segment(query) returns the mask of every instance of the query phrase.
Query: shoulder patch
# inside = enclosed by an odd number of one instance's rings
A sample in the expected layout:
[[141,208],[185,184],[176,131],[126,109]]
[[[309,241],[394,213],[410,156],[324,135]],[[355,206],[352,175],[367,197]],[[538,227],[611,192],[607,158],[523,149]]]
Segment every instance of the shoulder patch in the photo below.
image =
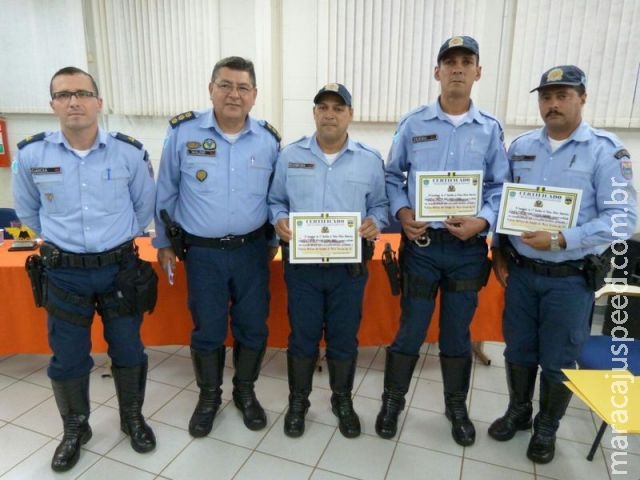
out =
[[17,144],[18,149],[21,149],[27,145],[34,142],[41,141],[45,138],[46,134],[46,132],[40,132],[40,133],[30,136],[29,136],[25,138]]
[[615,158],[618,159],[625,157],[631,158],[630,154],[629,153],[625,148],[618,150],[614,155]]
[[194,112],[192,111],[188,111],[175,116],[169,122],[172,128],[175,128],[180,124],[186,121],[196,118]]
[[128,143],[134,146],[139,149],[143,148],[143,144],[134,138],[125,134],[118,132],[114,133],[116,134],[112,134],[115,138],[126,143]]
[[275,138],[278,143],[282,142],[281,141],[281,137],[277,129],[268,122],[266,121],[262,121],[264,122],[260,122],[262,126],[270,132]]

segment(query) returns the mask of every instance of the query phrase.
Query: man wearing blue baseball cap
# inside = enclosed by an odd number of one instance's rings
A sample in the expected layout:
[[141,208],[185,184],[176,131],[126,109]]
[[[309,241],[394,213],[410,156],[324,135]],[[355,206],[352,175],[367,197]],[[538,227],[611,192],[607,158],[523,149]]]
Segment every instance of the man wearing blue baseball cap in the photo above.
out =
[[[503,331],[506,344],[505,367],[510,398],[507,412],[489,427],[489,435],[500,442],[510,440],[520,430],[534,429],[527,451],[528,459],[544,465],[554,458],[556,432],[572,395],[562,382],[566,379],[561,369],[574,369],[581,349],[589,335],[594,293],[613,263],[601,256],[612,242],[623,242],[633,234],[636,221],[636,193],[633,186],[630,154],[615,135],[592,127],[582,120],[582,110],[586,101],[586,76],[578,66],[562,65],[551,68],[543,74],[537,87],[539,111],[546,126],[526,133],[515,139],[507,152],[515,182],[536,186],[578,189],[582,194],[576,225],[554,231],[530,231],[517,235],[499,235],[499,248],[493,249],[494,270],[499,280],[506,286]],[[532,401],[538,366],[540,366],[540,409],[532,423]],[[601,276],[595,275],[594,265],[604,266]]]
[[[386,185],[392,214],[400,221],[402,228],[402,243],[400,249],[400,263],[403,271],[400,327],[393,343],[387,348],[382,405],[375,424],[377,434],[383,438],[396,436],[399,414],[403,410],[412,375],[434,311],[436,294],[440,292],[440,329],[439,344],[446,416],[451,422],[452,437],[458,445],[467,446],[474,444],[476,431],[467,413],[466,403],[472,364],[472,351],[469,328],[478,303],[478,292],[486,283],[491,269],[487,254],[486,235],[496,221],[503,182],[509,178],[509,169],[503,142],[503,132],[498,120],[477,108],[470,99],[472,87],[481,77],[478,42],[470,36],[455,36],[443,43],[438,53],[434,76],[440,83],[440,96],[436,102],[419,107],[402,118],[394,137],[386,169]],[[431,186],[431,178],[469,178],[474,175],[476,180],[472,195],[475,200],[470,210],[453,209],[445,215],[418,215],[426,197],[416,200],[418,191],[429,191],[424,182]],[[452,182],[450,200],[454,202],[456,187]]]
[[[352,96],[343,84],[329,82],[315,94],[313,112],[317,131],[311,136],[302,138],[284,148],[279,157],[268,198],[272,223],[283,245],[283,258],[288,297],[288,311],[291,330],[288,343],[287,357],[289,390],[289,406],[284,419],[284,433],[290,437],[300,437],[305,431],[305,416],[309,408],[313,374],[318,356],[320,341],[324,336],[331,391],[331,405],[343,437],[354,438],[361,434],[361,424],[351,402],[358,350],[357,334],[361,320],[363,295],[368,276],[367,265],[373,254],[373,242],[388,222],[388,200],[385,192],[383,160],[377,151],[351,138],[347,130],[353,117]],[[360,213],[361,226],[354,222],[354,235],[361,239],[362,259],[360,263],[323,262],[321,257],[311,263],[295,263],[289,255],[289,242],[296,240],[297,232],[289,222],[290,213],[324,212],[339,212]],[[325,233],[329,234],[332,227],[328,222]]]

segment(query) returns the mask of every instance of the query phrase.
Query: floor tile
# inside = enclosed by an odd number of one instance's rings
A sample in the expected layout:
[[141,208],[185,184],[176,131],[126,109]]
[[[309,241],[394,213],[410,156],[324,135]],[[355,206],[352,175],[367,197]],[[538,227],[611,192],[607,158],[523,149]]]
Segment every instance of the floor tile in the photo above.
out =
[[364,480],[383,480],[395,447],[395,443],[375,436],[363,435],[354,439],[347,439],[337,431],[329,443],[318,464],[320,468]]
[[43,387],[25,382],[17,382],[12,384],[0,391],[0,420],[10,421],[20,416],[53,395],[51,390]]
[[311,467],[279,458],[255,452],[250,457],[234,478],[234,480],[296,480],[305,479],[309,477],[312,471]]
[[459,477],[462,463],[462,458],[458,456],[441,453],[405,444],[398,444],[397,449],[395,451],[385,480],[402,480],[424,478],[429,478],[429,480],[448,480]]
[[517,432],[515,436],[511,440],[504,442],[499,442],[491,438],[488,434],[489,423],[475,421],[474,423],[476,430],[476,440],[475,445],[465,448],[465,459],[470,459],[482,462],[501,466],[528,473],[534,473],[534,465],[526,456],[526,452],[531,435],[528,431]]
[[556,454],[554,459],[551,463],[544,465],[535,465],[536,474],[559,480],[575,479],[608,478],[607,466],[601,456],[596,456],[591,463],[585,459],[589,447],[585,448],[585,444],[562,439],[556,440]]
[[9,424],[7,424],[0,428],[0,475],[1,475],[16,465],[50,441],[49,437]]
[[115,479],[138,480],[151,480],[155,478],[154,474],[141,470],[132,466],[121,463],[108,458],[103,458],[91,466],[88,470],[78,477],[78,480],[111,480]]
[[480,462],[464,458],[462,473],[460,480],[534,480],[534,474],[514,470],[500,466]]
[[49,355],[35,354],[23,354],[19,355],[15,355],[0,362],[0,374],[18,379],[22,379],[47,365],[49,361]]
[[282,415],[257,447],[257,451],[307,465],[311,466],[315,466],[326,448],[336,429],[332,427],[314,422],[309,421],[305,422],[305,432],[300,438],[290,438],[285,435],[283,430],[284,418]]
[[406,419],[399,433],[399,442],[454,455],[462,456],[463,451],[463,447],[457,445],[451,436],[451,430],[450,423],[443,413],[428,411],[415,408],[409,408]]
[[1,475],[2,480],[59,480],[74,479],[80,476],[89,468],[102,458],[98,455],[84,449],[82,449],[78,463],[70,471],[63,473],[54,472],[50,466],[51,460],[58,444],[58,440],[52,440],[34,453],[26,458],[4,475]]
[[190,359],[183,357],[174,356],[166,359],[160,363],[148,372],[148,379],[154,380],[163,383],[179,387],[184,387],[194,380],[193,367]]
[[178,455],[162,472],[162,476],[177,480],[208,480],[214,478],[218,480],[231,479],[251,454],[251,450],[210,438],[195,439],[190,443]]

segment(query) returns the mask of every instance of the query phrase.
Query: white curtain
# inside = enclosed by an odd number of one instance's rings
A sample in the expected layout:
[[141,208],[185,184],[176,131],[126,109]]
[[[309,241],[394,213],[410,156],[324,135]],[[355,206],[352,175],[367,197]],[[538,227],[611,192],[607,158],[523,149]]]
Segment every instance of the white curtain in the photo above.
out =
[[[348,86],[354,95],[356,121],[370,121],[395,122],[402,114],[426,101],[431,101],[437,97],[439,87],[433,76],[437,53],[443,41],[454,35],[469,34],[480,42],[482,55],[483,38],[487,23],[485,16],[487,0],[328,0],[327,31],[328,50],[326,55],[319,55],[318,72],[326,72],[326,81],[337,81]],[[324,26],[320,25],[320,36],[325,37],[323,30]]]
[[121,115],[170,116],[185,111],[201,107],[213,66],[219,58],[220,44],[219,6],[217,0],[92,0],[93,21],[95,33],[97,64],[105,99],[107,112]]
[[584,70],[587,76],[587,102],[583,117],[595,127],[640,128],[640,90],[639,86],[640,62],[640,1],[634,0],[517,0],[506,118],[506,124],[521,125],[540,124],[536,95],[528,92],[539,84],[541,74],[554,65],[575,64]]

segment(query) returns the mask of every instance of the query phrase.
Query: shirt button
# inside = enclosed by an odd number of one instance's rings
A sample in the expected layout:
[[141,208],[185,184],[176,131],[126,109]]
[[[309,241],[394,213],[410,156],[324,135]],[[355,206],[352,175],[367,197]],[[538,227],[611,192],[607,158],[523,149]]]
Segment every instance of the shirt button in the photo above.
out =
[[88,206],[84,206],[83,208],[84,210],[88,210]]

